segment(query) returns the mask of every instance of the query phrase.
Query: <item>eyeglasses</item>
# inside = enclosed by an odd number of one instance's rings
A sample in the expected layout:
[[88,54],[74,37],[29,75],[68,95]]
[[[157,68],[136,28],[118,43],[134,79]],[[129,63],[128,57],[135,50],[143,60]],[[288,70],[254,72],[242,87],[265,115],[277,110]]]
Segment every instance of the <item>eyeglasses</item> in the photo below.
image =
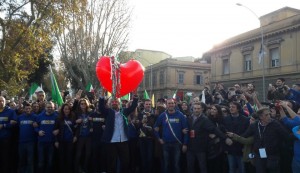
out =
[[222,110],[223,113],[227,113],[227,110]]

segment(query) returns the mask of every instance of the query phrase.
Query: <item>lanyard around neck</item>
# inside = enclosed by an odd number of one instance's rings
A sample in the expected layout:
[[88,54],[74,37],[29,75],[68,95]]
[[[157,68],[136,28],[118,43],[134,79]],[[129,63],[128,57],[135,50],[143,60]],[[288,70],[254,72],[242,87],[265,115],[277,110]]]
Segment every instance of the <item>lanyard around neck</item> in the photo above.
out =
[[[264,138],[263,137],[263,135],[265,131],[267,125],[265,126],[263,126],[260,122],[259,120],[258,125],[258,130],[260,139]],[[262,132],[261,134],[260,126],[264,127]]]

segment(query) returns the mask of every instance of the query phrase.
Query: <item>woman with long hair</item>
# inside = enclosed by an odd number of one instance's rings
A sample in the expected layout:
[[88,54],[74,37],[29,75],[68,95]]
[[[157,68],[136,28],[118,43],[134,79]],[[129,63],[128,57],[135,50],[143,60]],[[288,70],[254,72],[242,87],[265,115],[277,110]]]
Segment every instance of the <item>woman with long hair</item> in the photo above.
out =
[[[77,138],[78,139],[76,148],[75,165],[75,171],[78,172],[81,170],[84,172],[88,172],[88,168],[89,162],[91,155],[91,147],[92,149],[91,142],[91,133],[93,130],[92,123],[92,119],[91,115],[92,111],[90,108],[90,104],[88,100],[84,98],[81,98],[78,103],[80,105],[76,107],[76,111],[75,113],[77,118],[76,123],[78,127],[77,128],[76,134]],[[82,164],[80,163],[82,156],[83,158],[82,153],[86,154],[85,155],[83,161],[83,166],[79,166]]]
[[181,104],[178,104],[178,107],[181,112],[187,117],[189,117],[191,114],[191,110],[187,102],[186,101],[182,101]]
[[76,140],[76,136],[74,135],[75,129],[75,119],[76,121],[75,115],[70,104],[64,103],[59,111],[58,120],[55,125],[55,130],[59,130],[59,132],[57,136],[57,140],[54,145],[58,148],[60,172],[63,173],[70,173],[74,171],[72,171],[73,149],[74,143]]

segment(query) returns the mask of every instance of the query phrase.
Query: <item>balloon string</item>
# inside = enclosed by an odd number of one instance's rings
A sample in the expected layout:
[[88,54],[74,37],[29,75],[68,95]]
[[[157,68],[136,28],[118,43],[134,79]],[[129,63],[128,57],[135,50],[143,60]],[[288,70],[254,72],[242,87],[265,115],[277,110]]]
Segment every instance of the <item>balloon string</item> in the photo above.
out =
[[111,59],[111,72],[112,88],[112,98],[116,99],[116,96],[119,95],[120,87],[120,69],[119,64],[117,60],[116,61],[114,56],[112,56]]
[[119,94],[121,87],[121,80],[120,73],[121,75],[120,67],[119,58],[118,57],[114,57],[116,58],[117,73],[117,85],[116,86],[118,87],[116,93],[119,97],[120,92]]

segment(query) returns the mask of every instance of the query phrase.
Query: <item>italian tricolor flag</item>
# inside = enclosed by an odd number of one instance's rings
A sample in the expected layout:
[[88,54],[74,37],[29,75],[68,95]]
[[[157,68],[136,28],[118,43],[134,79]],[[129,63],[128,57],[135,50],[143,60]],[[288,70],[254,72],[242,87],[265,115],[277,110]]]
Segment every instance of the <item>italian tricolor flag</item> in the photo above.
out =
[[36,94],[37,92],[42,91],[43,91],[42,86],[43,85],[39,86],[36,84],[38,83],[32,83],[32,84],[29,90],[29,100],[32,100],[32,96]]
[[89,92],[94,92],[94,89],[91,83],[89,83],[86,88],[86,91]]

